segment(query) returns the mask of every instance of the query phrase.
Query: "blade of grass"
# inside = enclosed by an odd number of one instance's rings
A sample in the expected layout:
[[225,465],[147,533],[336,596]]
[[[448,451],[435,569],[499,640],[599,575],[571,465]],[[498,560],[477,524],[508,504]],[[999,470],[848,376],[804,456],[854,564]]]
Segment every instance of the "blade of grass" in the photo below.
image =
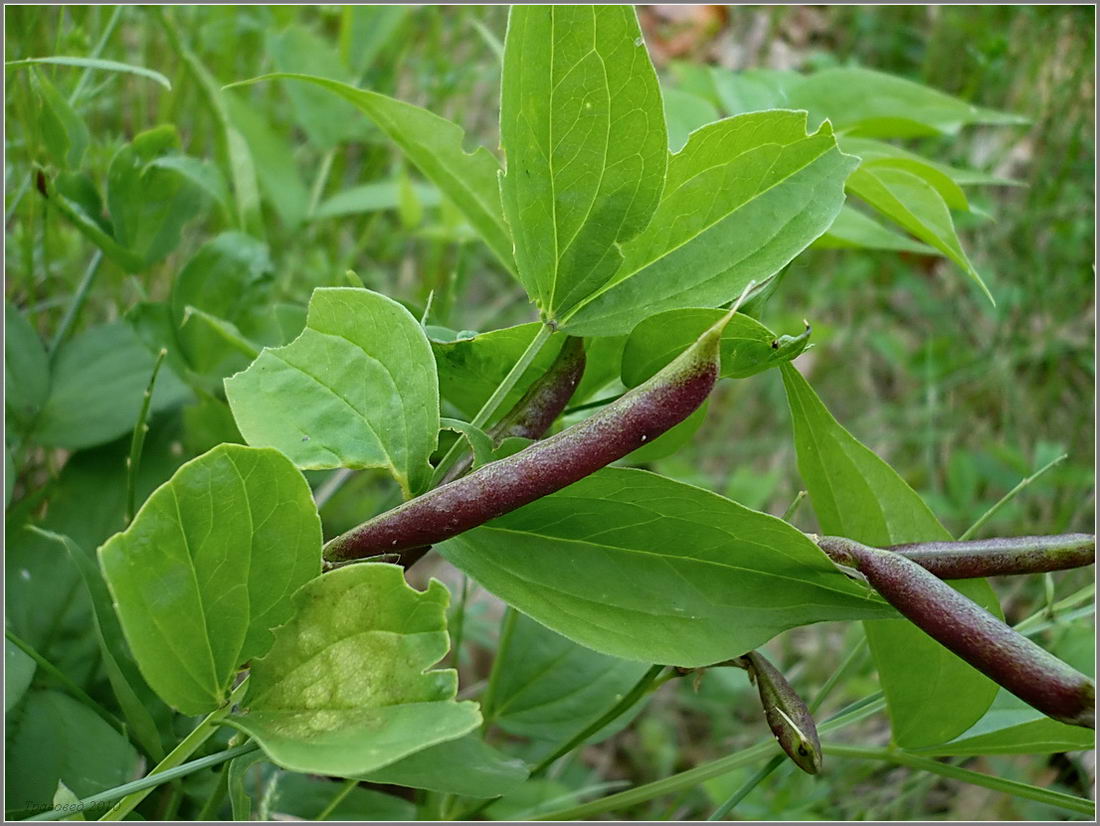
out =
[[149,427],[147,422],[151,401],[155,386],[156,379],[167,352],[166,348],[161,348],[155,360],[149,382],[143,396],[142,404],[132,437],[130,453],[126,460],[127,480],[127,504],[125,518],[125,526],[129,526],[134,517],[136,501],[136,481],[141,459],[145,437]]
[[969,539],[996,514],[999,510],[1027,487],[1050,469],[1067,458],[1068,454],[1062,454],[1051,461],[1029,476],[1023,479],[990,508],[959,537],[959,541],[964,541]]
[[952,779],[1091,816],[1095,814],[1095,803],[1088,799],[1003,778],[988,775],[887,747],[862,747],[822,743],[824,753],[840,757],[882,761],[929,772]]
[[785,755],[776,755],[770,760],[736,791],[708,817],[708,821],[714,821],[723,820],[735,806],[739,804],[755,787],[787,760]]

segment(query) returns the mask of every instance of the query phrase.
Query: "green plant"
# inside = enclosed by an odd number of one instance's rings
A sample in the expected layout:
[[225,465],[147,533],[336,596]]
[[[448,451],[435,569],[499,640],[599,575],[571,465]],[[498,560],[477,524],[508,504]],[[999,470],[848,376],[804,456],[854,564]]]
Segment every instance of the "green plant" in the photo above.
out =
[[[299,817],[411,812],[379,787],[414,788],[420,817],[586,816],[677,791],[775,754],[771,743],[586,804],[551,771],[582,745],[614,734],[659,686],[685,672],[735,660],[755,676],[768,726],[801,769],[828,773],[829,755],[893,761],[1088,815],[1089,800],[933,761],[930,756],[1041,754],[1092,747],[1081,701],[1092,680],[1007,625],[986,574],[1043,572],[1092,564],[1094,537],[1027,538],[974,543],[956,542],[913,488],[836,421],[791,361],[806,351],[812,331],[779,336],[760,320],[790,279],[795,259],[813,244],[944,255],[992,300],[956,233],[954,216],[972,211],[965,187],[990,180],[883,140],[955,133],[961,126],[1017,121],[916,84],[866,69],[724,74],[716,93],[737,112],[714,122],[706,105],[673,112],[661,89],[631,7],[513,7],[502,54],[500,158],[467,144],[458,125],[400,99],[335,78],[386,82],[362,33],[399,27],[406,11],[341,10],[342,56],[330,62],[307,29],[291,25],[268,46],[277,72],[222,88],[171,18],[184,9],[152,12],[210,121],[184,154],[180,129],[156,126],[110,153],[104,198],[83,159],[93,132],[37,67],[73,63],[13,61],[35,105],[23,146],[47,215],[98,249],[49,350],[25,316],[8,303],[8,466],[23,478],[8,513],[11,530],[44,525],[12,558],[25,583],[9,633],[17,757],[59,726],[95,728],[112,756],[95,777],[24,761],[14,775],[37,808],[114,804],[105,817],[179,814],[246,818],[271,801],[246,787],[256,769],[268,772],[268,791],[311,782],[309,774],[348,779],[340,788],[317,782],[319,802],[297,789]],[[278,231],[342,212],[320,201],[342,140],[379,143],[384,135],[429,182],[446,242],[520,284],[540,321],[470,334],[432,323],[434,302],[455,303],[458,263],[423,304],[397,300],[325,260],[307,303],[288,293]],[[791,413],[799,470],[824,537],[680,479],[636,467],[677,453],[695,437],[718,379],[758,375],[779,367]],[[811,717],[853,659],[807,704],[757,649],[784,632],[823,621],[862,622],[882,688],[818,725]],[[475,702],[460,693],[457,670],[434,667],[477,626],[464,595],[452,615],[443,583],[413,589],[405,576],[427,547],[509,605],[488,683]],[[104,261],[121,275],[168,273],[167,299],[137,282],[126,317],[67,338]],[[321,164],[310,195],[257,103],[281,80]],[[890,749],[817,740],[885,708],[891,720]],[[1012,641],[992,660],[956,626],[947,634],[922,600],[935,600],[951,620],[979,617],[988,637]],[[322,505],[344,494],[379,514],[346,531],[322,524]],[[391,199],[410,239],[423,202],[402,166]],[[56,664],[48,647],[79,622],[90,609],[97,636]],[[57,593],[42,585],[43,565],[63,547],[77,572]],[[186,263],[175,258],[186,228],[203,219],[219,229]],[[723,816],[783,763],[774,760],[739,786],[714,813]],[[96,58],[74,65],[160,83],[161,74]],[[109,463],[121,481],[116,509],[91,460]],[[60,477],[43,485],[33,478],[60,457],[51,448],[73,450]],[[31,687],[37,667],[68,680],[65,693]],[[140,751],[157,764],[146,780],[125,783]],[[101,662],[109,675],[109,696],[84,691]],[[681,148],[670,152],[670,124],[695,118]],[[1068,678],[1074,707],[1048,698]],[[525,746],[490,736],[499,730],[531,738]],[[209,766],[221,766],[216,783],[195,785]],[[522,708],[527,688],[550,699]],[[351,471],[381,491],[354,488]],[[181,740],[175,727],[203,715]],[[98,546],[98,571],[81,545]]]

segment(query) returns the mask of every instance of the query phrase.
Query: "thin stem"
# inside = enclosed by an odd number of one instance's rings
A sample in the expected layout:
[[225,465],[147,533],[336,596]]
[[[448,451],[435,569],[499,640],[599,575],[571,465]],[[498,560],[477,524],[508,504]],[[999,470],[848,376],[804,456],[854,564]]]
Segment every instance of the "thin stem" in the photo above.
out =
[[5,629],[5,637],[34,661],[40,669],[59,682],[63,688],[87,707],[114,729],[125,736],[126,732],[124,724],[114,715],[108,711],[61,671],[38,652],[35,648],[8,629]]
[[[108,803],[130,794],[141,793],[142,798],[153,788],[204,769],[213,767],[258,749],[259,744],[251,742],[238,746],[157,772],[136,780],[77,801],[81,810],[86,811],[104,803]],[[74,810],[71,804],[63,808],[58,808],[27,818],[26,821],[38,821],[57,820],[73,814]],[[110,816],[114,809],[99,820],[116,819]]]
[[1051,461],[1029,476],[1023,479],[988,510],[958,538],[961,542],[970,538],[996,514],[999,510],[1044,473],[1067,458],[1068,454],[1062,454]]
[[[526,349],[509,372],[486,401],[471,422],[474,427],[483,428],[492,417],[506,397],[512,390],[554,332],[550,326],[542,325]],[[464,440],[458,439],[452,446],[436,468],[429,487],[434,487],[464,452]]]
[[495,701],[501,675],[503,669],[501,665],[515,628],[517,613],[511,606],[506,606],[499,639],[488,683],[485,691],[481,698],[481,703],[483,719],[482,732],[486,731],[492,723],[495,713]]
[[[693,788],[708,780],[731,772],[777,751],[780,747],[772,737],[736,753],[659,780],[583,804],[533,817],[534,820],[579,820],[646,802],[655,798]],[[886,707],[882,692],[878,692],[842,710],[818,727],[819,733],[828,733],[858,722]]]
[[[146,777],[134,782],[151,781],[146,784],[110,798],[104,800],[122,799],[99,820],[122,820],[143,801],[153,787],[181,775],[177,774],[171,775],[173,769],[182,768],[181,764],[209,739],[237,702],[243,698],[248,682],[247,676],[233,691],[224,705],[207,715]],[[259,746],[246,744],[225,760],[253,750]],[[231,749],[227,752],[221,752],[223,756],[235,751]],[[221,760],[207,765],[217,765]],[[192,761],[192,765],[201,761]]]
[[877,760],[929,772],[967,783],[1092,816],[1096,810],[1094,802],[1084,798],[999,777],[984,774],[891,748],[879,747],[860,747],[826,743],[822,746],[825,753],[839,757]]
[[336,152],[335,146],[327,152],[322,158],[318,172],[311,189],[306,215],[312,217],[317,209],[333,164]]
[[104,256],[102,249],[97,248],[77,288],[54,337],[49,346],[49,353],[51,360],[56,356],[60,346],[69,335],[85,303],[91,287],[98,272]]
[[714,821],[723,820],[730,811],[736,806],[761,782],[781,765],[786,760],[785,755],[776,755],[745,783],[738,789],[708,817],[708,821]]
[[649,692],[651,685],[664,669],[665,665],[652,665],[631,690],[626,694],[610,709],[606,713],[590,724],[541,760],[530,772],[530,777],[536,777],[542,774],[558,759],[571,751],[625,713]]
[[127,492],[125,522],[125,526],[129,526],[133,519],[136,507],[136,482],[145,438],[148,428],[147,420],[157,377],[167,352],[166,348],[161,348],[155,360],[149,382],[143,396],[142,404],[134,430],[131,445],[131,450],[126,462],[127,478]]
[[[1074,608],[1093,599],[1095,595],[1096,587],[1095,583],[1090,583],[1073,594],[1053,604],[1053,610],[1056,615],[1060,613]],[[1048,620],[1048,608],[1044,608],[1016,624],[1013,628],[1022,633],[1029,634],[1033,633]]]
[[821,687],[808,705],[809,712],[815,713],[825,701],[835,687],[853,665],[865,652],[868,644],[865,636],[849,653],[844,660]]
[[807,491],[800,489],[794,499],[788,507],[781,518],[783,521],[790,522],[796,512],[807,495]]
[[612,396],[589,402],[569,408],[564,411],[563,415],[567,416],[578,412],[582,412],[587,410],[605,406],[616,401],[622,397],[626,393],[621,393]]
[[[108,20],[103,32],[88,57],[94,59],[99,58],[106,46],[118,23],[122,12],[125,6],[115,6],[112,17]],[[68,99],[69,105],[75,105],[88,81],[92,73],[92,67],[85,67]]]
[[341,788],[335,796],[322,810],[314,819],[317,821],[325,821],[332,815],[335,810],[350,794],[356,787],[359,781],[351,777],[345,781]]
[[457,670],[460,666],[460,653],[464,635],[465,617],[469,587],[469,578],[463,573],[460,599],[454,616],[448,626],[453,629],[452,636],[453,667]]

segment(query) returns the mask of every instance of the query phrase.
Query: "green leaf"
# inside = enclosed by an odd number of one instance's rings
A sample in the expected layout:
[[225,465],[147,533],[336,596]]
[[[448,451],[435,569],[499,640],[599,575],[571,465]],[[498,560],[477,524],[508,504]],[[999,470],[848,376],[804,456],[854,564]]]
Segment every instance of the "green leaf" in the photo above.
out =
[[4,467],[5,509],[10,506],[17,475],[9,446],[5,442],[4,455]]
[[157,725],[138,693],[151,696],[149,690],[132,660],[125,644],[124,637],[105,582],[92,557],[66,536],[48,531],[32,528],[62,547],[73,565],[79,572],[91,603],[97,640],[105,671],[126,722],[136,740],[155,761],[164,757],[163,747]]
[[5,639],[4,687],[5,713],[9,712],[17,706],[31,684],[36,668],[36,663],[33,659],[9,640]]
[[149,164],[150,168],[169,170],[178,174],[196,187],[220,208],[222,216],[231,221],[231,197],[225,179],[217,166],[207,161],[185,155],[177,154],[156,158]]
[[[362,135],[364,124],[353,106],[347,102],[328,96],[316,94],[308,88],[295,84],[288,84],[287,89],[296,122],[319,150],[328,151],[345,141]],[[337,83],[351,79],[331,43],[301,25],[293,25],[278,33],[268,33],[267,50],[277,70],[282,73],[297,73],[327,78]]]
[[922,178],[904,169],[889,166],[881,161],[872,166],[862,166],[853,173],[848,180],[849,189],[876,209],[921,240],[939,250],[971,277],[994,305],[995,301],[981,277],[970,262],[958,239],[948,207],[937,189]]
[[286,227],[294,230],[305,218],[309,203],[309,192],[300,175],[298,164],[285,136],[273,129],[263,115],[236,95],[226,92],[222,92],[229,121],[242,137],[254,162],[254,172],[266,202],[275,210]]
[[[108,442],[132,430],[135,425],[155,359],[142,343],[130,325],[124,322],[113,322],[92,328],[64,342],[56,353],[49,396],[40,413],[32,437],[38,444],[75,450]],[[177,405],[187,398],[189,391],[173,373],[167,371],[158,378],[150,409],[155,412]]]
[[[462,415],[473,418],[525,351],[543,325],[535,322],[501,329],[445,342],[433,339],[431,345],[436,363],[441,396],[455,406]],[[522,396],[534,381],[547,371],[560,351],[564,336],[553,336],[543,347],[520,379],[498,407],[502,413],[510,409]]]
[[934,169],[946,176],[959,186],[982,185],[1019,185],[1019,182],[976,170],[955,167],[937,162],[893,144],[881,141],[844,135],[837,139],[843,152],[855,155],[866,161],[885,159],[895,159],[912,161]]
[[362,779],[372,782],[424,789],[440,793],[482,798],[496,797],[514,789],[527,779],[528,771],[522,760],[510,757],[485,743],[479,735],[472,734],[421,750],[383,768],[365,775]]
[[787,100],[790,107],[808,109],[816,119],[829,118],[838,131],[861,137],[912,137],[955,134],[963,126],[975,124],[1025,124],[1027,119],[974,106],[952,96],[902,78],[863,68],[849,67],[828,69],[808,76],[789,87]]
[[253,801],[248,788],[249,773],[258,762],[267,765],[267,757],[261,750],[248,753],[235,758],[230,762],[227,770],[227,789],[234,821],[248,821],[261,819],[253,814]]
[[442,428],[458,433],[467,441],[474,456],[474,468],[493,461],[494,446],[493,441],[482,429],[475,427],[470,423],[455,419],[445,417],[440,419]]
[[163,74],[143,67],[109,60],[95,58],[68,56],[50,56],[38,58],[30,58],[5,62],[5,66],[16,66],[38,64],[47,64],[68,66],[88,69],[135,74],[152,80],[170,91],[172,87],[170,81]]
[[454,670],[427,670],[441,659],[449,647],[445,615],[449,595],[441,583],[433,580],[424,593],[409,587],[399,566],[367,563],[338,569],[308,583],[294,597],[296,613],[277,633],[269,655],[253,663],[250,690],[245,702],[248,712],[228,720],[255,738],[275,764],[296,771],[339,776],[360,776],[387,766],[410,754],[465,735],[481,722],[475,702],[456,702],[457,674]]
[[39,411],[48,398],[50,387],[50,368],[48,356],[36,330],[24,315],[10,302],[5,303],[5,409],[7,413],[7,427],[9,432],[28,432]]
[[805,112],[771,111],[742,115],[705,126],[693,133],[684,149],[670,160],[664,193],[648,230],[623,246],[624,262],[610,283],[567,319],[566,329],[576,335],[612,335],[625,332],[654,312],[691,306],[717,306],[735,299],[750,281],[762,282],[776,273],[831,225],[843,202],[843,185],[858,159],[842,154],[827,123],[812,135],[807,134]]
[[[635,685],[647,669],[647,664],[607,656],[577,644],[522,614],[517,614],[512,633],[506,646],[496,654],[501,660],[493,710],[493,723],[511,734],[558,743],[566,742],[600,717]],[[629,722],[631,715],[624,715],[588,740],[596,743],[617,732]]]
[[634,9],[629,6],[516,6],[511,8],[505,46],[501,101],[501,144],[506,154],[508,171],[501,179],[501,198],[514,241],[518,278],[532,299],[548,318],[562,320],[581,302],[612,280],[622,260],[619,246],[640,233],[650,222],[664,186],[668,142],[658,81],[642,39]]
[[61,167],[78,168],[90,141],[90,134],[85,123],[49,80],[37,70],[32,70],[32,76],[39,100],[38,121],[47,149],[55,163]]
[[[830,414],[804,378],[790,364],[781,367],[792,417],[799,470],[824,533],[843,536],[877,547],[917,541],[951,540],[950,536],[926,504],[893,469],[851,435]],[[967,729],[985,713],[997,692],[997,685],[906,620],[866,623],[865,628],[886,697],[895,741],[905,749],[945,742]],[[995,614],[1001,615],[996,596],[985,579],[950,582],[957,590]]]
[[[627,339],[622,355],[622,381],[628,387],[635,387],[651,377],[697,340],[701,334],[725,314],[722,309],[688,308],[655,314],[638,324]],[[724,328],[720,343],[720,377],[745,378],[795,358],[804,350],[809,341],[808,331],[798,336],[777,336],[753,318],[737,313]]]
[[56,208],[75,228],[100,249],[115,263],[126,272],[139,272],[146,266],[140,255],[126,248],[113,238],[110,222],[102,215],[99,194],[85,174],[60,173],[54,181],[44,174],[40,179],[45,185],[45,194],[49,204]]
[[153,163],[164,156],[177,154],[181,146],[175,126],[164,125],[139,134],[131,143],[121,148],[112,159],[108,172],[107,203],[112,220],[114,240],[138,259],[142,269],[158,262],[178,246],[183,225],[196,216],[202,204],[201,190],[176,170],[161,167]]
[[321,528],[308,483],[283,455],[273,450],[224,444],[183,465],[172,478],[149,497],[128,529],[112,538],[98,550],[101,564],[129,645],[148,684],[170,705],[187,714],[202,714],[224,703],[233,678],[240,665],[266,652],[273,642],[270,629],[291,618],[290,594],[320,571]]
[[176,339],[191,368],[200,373],[223,376],[244,368],[248,362],[238,351],[207,325],[188,319],[187,307],[193,307],[231,323],[248,333],[253,331],[259,310],[266,306],[272,282],[272,265],[267,245],[243,233],[232,231],[223,233],[206,242],[185,265],[173,282],[170,301]]
[[887,228],[863,213],[845,204],[841,209],[828,231],[813,243],[816,248],[858,248],[902,251],[928,255],[939,255],[938,251],[926,245]]
[[843,575],[805,535],[775,517],[749,510],[714,493],[639,470],[606,468],[560,491],[437,546],[440,553],[502,599],[558,633],[601,653],[633,660],[689,666],[707,665],[744,653],[789,628],[820,621],[890,616],[892,611],[865,587]]
[[459,126],[426,110],[380,94],[321,77],[300,74],[277,73],[257,77],[243,83],[248,84],[268,79],[289,79],[302,80],[328,89],[353,103],[383,130],[429,180],[455,204],[509,272],[515,270],[512,254],[512,243],[502,215],[497,177],[500,167],[495,157],[482,147],[469,154],[463,148],[465,133]]
[[347,468],[387,468],[407,493],[424,488],[432,471],[427,460],[436,447],[439,428],[438,386],[430,345],[419,323],[402,305],[380,294],[357,288],[323,288],[315,290],[310,302],[306,329],[287,346],[264,350],[248,369],[225,381],[226,394],[240,431],[250,445],[277,447],[302,469]]
[[[328,808],[341,789],[341,785],[330,780],[296,773],[279,771],[264,794],[262,813],[267,813],[272,820],[314,820]],[[415,821],[416,809],[412,803],[390,794],[357,786],[335,808],[325,819],[335,821]]]
[[[328,218],[381,211],[395,210],[399,207],[400,195],[398,182],[390,180],[365,184],[339,192],[320,204],[313,216],[316,219]],[[420,204],[424,206],[437,206],[441,201],[439,190],[434,186],[412,183],[412,190]]]
[[802,80],[802,75],[794,71],[761,69],[732,72],[713,65],[710,69],[710,81],[717,97],[726,113],[732,115],[778,108],[797,108],[788,104],[788,90]]
[[703,126],[719,119],[719,114],[712,104],[704,98],[678,89],[664,89],[662,94],[669,139],[669,150],[674,153],[679,152],[686,143],[691,132]]
[[33,690],[26,696],[25,701],[7,720],[5,774],[6,788],[19,791],[14,801],[9,791],[7,803],[10,810],[25,805],[42,806],[33,814],[42,812],[52,800],[60,780],[81,799],[133,779],[139,764],[139,755],[122,736],[85,705],[55,690]]

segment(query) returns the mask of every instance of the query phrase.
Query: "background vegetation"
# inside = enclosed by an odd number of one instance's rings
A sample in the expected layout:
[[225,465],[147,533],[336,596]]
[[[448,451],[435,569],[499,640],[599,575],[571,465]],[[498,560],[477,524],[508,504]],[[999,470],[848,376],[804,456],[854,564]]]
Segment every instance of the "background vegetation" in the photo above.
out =
[[[839,420],[926,495],[948,528],[958,534],[1022,479],[1063,453],[1068,456],[999,511],[982,535],[1091,531],[1094,519],[1094,10],[1089,7],[653,7],[642,10],[643,27],[666,88],[691,88],[692,66],[814,69],[854,63],[908,77],[982,106],[1027,115],[1029,126],[972,128],[955,137],[914,142],[927,156],[1015,179],[1020,185],[976,188],[970,197],[985,212],[959,227],[968,251],[999,303],[995,309],[943,259],[903,253],[819,249],[797,258],[763,320],[773,330],[797,332],[804,316],[813,323],[815,347],[797,362]],[[82,166],[102,185],[110,159],[133,135],[161,123],[175,123],[189,156],[220,158],[216,115],[183,64],[165,28],[187,44],[220,85],[276,69],[332,74],[420,105],[462,124],[479,144],[495,147],[504,7],[415,7],[352,13],[336,7],[189,7],[164,10],[167,26],[141,7],[6,7],[6,57],[94,54],[155,69],[173,80],[171,92],[133,75],[40,67],[86,122],[91,138]],[[232,92],[254,117],[247,137],[255,156],[275,277],[271,300],[301,307],[314,287],[345,283],[345,271],[422,311],[433,292],[429,320],[452,329],[491,329],[534,319],[523,292],[369,123],[334,99],[274,82]],[[547,799],[554,807],[586,790],[644,783],[710,760],[759,739],[765,730],[743,675],[714,672],[694,687],[685,680],[663,687],[633,725],[546,781],[538,798],[495,806],[491,816],[525,815]],[[6,75],[6,300],[24,311],[46,343],[57,335],[93,257],[93,246],[50,208],[32,185],[32,168],[49,157],[29,70],[11,68]],[[786,765],[762,783],[736,810],[748,819],[1046,819],[1066,816],[1062,812],[898,768],[833,759],[821,779],[810,779]],[[705,485],[754,508],[782,514],[800,488],[779,375],[775,371],[723,386],[693,444],[674,457],[653,462],[666,474]],[[127,439],[92,451],[30,450],[20,456],[8,537],[26,521],[44,521],[92,549],[117,528]],[[105,259],[72,330],[120,318],[141,299],[166,299],[173,279],[201,243],[224,225],[213,208],[186,227],[177,250],[137,277]],[[228,436],[224,420],[187,410],[155,417],[141,487],[149,491],[183,459]],[[769,651],[797,685],[820,686],[861,636],[858,627],[821,625],[784,635]],[[1090,754],[971,759],[970,767],[1084,795],[1093,787],[1094,761]],[[106,691],[102,675],[82,661],[79,599],[69,609],[62,578],[35,608],[55,616],[45,634],[69,675],[95,696]],[[497,602],[471,590],[461,661],[463,690],[473,693],[488,673],[500,611]],[[755,770],[750,767],[617,815],[637,819],[703,817]],[[361,473],[339,489],[322,512],[328,533],[356,523],[394,494],[380,474]],[[1010,621],[1027,616],[1044,605],[1042,581],[995,583]],[[874,690],[874,671],[866,661],[822,709],[825,714]],[[850,734],[860,742],[887,742],[887,721],[876,716]],[[1055,577],[1059,596],[1089,582],[1090,570]],[[437,563],[416,570],[462,588],[456,575]],[[312,817],[306,790],[279,810]],[[85,496],[111,500],[96,514],[87,514]],[[9,556],[9,581],[27,558]],[[8,615],[35,627],[17,603]],[[45,553],[18,536],[22,554]],[[812,530],[808,507],[794,520]],[[202,801],[201,776],[188,791]]]

